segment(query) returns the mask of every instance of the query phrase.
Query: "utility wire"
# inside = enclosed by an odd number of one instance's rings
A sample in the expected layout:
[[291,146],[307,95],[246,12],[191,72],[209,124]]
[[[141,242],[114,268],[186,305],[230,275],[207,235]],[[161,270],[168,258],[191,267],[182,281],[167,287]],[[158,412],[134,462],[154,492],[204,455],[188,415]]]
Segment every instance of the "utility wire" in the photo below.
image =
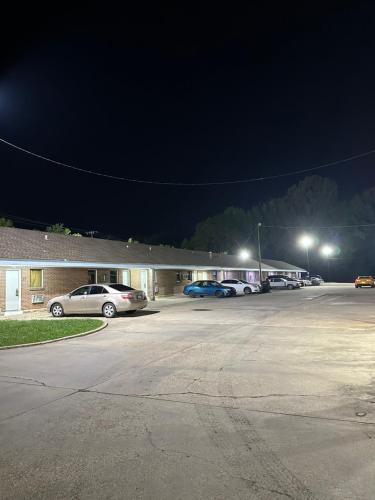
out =
[[254,178],[233,180],[195,183],[175,182],[165,182],[153,180],[144,180],[124,177],[103,173],[81,168],[55,160],[28,150],[10,142],[0,137],[0,141],[8,146],[18,150],[24,153],[59,166],[87,174],[122,181],[135,183],[172,186],[196,186],[194,187],[203,186],[226,185],[233,184],[250,183],[274,179],[306,173],[348,162],[375,154],[375,149],[338,160],[313,167],[284,173]]
[[[36,226],[45,228],[53,225],[53,223],[34,220],[27,218],[17,216],[4,213],[0,211],[0,217],[4,217],[22,224],[30,226]],[[85,233],[89,232],[89,230],[80,228],[73,226],[69,226],[69,228],[77,231]]]
[[341,225],[319,226],[294,226],[272,225],[263,225],[262,223],[262,228],[269,228],[290,229],[300,229],[304,230],[309,229],[334,229],[347,228],[368,227],[375,227],[375,223],[371,223],[367,224],[361,224],[345,225]]
[[[334,229],[347,228],[370,227],[375,227],[375,223],[344,225],[313,226],[309,225],[299,226],[273,225],[266,225],[262,223],[261,228],[286,229],[296,229],[300,230],[317,229]],[[22,217],[4,213],[0,211],[0,217],[4,217],[12,220],[17,221],[26,225],[33,225],[45,227],[53,225],[52,223],[48,222],[37,221],[32,219]],[[99,232],[68,225],[70,229],[73,229],[84,233]],[[254,235],[252,234],[246,239],[248,240]]]

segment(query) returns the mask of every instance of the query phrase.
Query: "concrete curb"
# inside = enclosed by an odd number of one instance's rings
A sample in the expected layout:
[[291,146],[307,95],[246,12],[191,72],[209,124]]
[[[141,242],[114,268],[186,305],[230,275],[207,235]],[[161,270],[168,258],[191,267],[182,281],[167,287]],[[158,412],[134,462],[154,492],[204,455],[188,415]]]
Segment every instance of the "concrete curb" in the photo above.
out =
[[81,333],[60,338],[43,341],[31,343],[24,344],[20,344],[8,346],[2,346],[1,345],[0,350],[6,350],[11,349],[28,347],[35,346],[52,343],[65,340],[72,339],[93,334],[102,330],[108,326],[108,322],[101,320],[102,321],[102,325],[96,329]]

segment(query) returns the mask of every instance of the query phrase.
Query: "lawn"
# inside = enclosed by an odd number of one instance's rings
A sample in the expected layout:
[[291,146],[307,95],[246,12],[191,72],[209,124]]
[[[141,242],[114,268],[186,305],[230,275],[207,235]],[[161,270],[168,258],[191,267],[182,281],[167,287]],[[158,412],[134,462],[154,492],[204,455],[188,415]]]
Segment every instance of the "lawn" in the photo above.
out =
[[101,320],[93,319],[63,319],[59,320],[0,320],[0,347],[5,346],[9,346],[19,344],[24,344],[55,339],[77,334],[86,332],[100,327],[103,323]]

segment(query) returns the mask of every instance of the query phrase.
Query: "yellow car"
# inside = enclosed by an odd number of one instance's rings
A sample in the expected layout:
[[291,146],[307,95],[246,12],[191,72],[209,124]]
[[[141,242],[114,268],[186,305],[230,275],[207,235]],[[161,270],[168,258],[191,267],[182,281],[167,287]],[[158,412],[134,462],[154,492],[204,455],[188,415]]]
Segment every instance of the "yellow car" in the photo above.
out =
[[374,288],[375,286],[375,281],[373,277],[371,276],[358,276],[355,281],[355,287],[357,288],[365,286]]

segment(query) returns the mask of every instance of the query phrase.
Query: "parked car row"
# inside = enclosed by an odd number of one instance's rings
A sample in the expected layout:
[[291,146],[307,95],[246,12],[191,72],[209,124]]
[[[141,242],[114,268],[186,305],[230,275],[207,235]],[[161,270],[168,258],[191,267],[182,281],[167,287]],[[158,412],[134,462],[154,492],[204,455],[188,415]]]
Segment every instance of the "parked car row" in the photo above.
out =
[[[112,318],[118,313],[123,313],[131,314],[146,307],[148,303],[147,296],[142,290],[138,290],[122,284],[94,284],[82,286],[67,294],[53,298],[47,303],[47,309],[55,318],[70,314],[101,314],[108,318]],[[191,298],[208,296],[224,298],[239,295],[250,295],[256,293],[265,293],[275,289],[286,289],[290,290],[297,289],[308,284],[319,284],[324,281],[320,276],[299,280],[282,275],[271,275],[260,284],[238,279],[226,279],[220,282],[213,280],[198,280],[184,287],[183,293]],[[367,278],[373,279],[369,286],[375,286],[373,278],[369,277],[358,277],[356,281],[356,287],[365,285]]]
[[271,275],[261,284],[248,282],[244,280],[232,279],[227,279],[220,282],[212,280],[197,281],[184,287],[183,293],[191,297],[198,297],[209,296],[224,297],[236,295],[249,295],[253,293],[264,293],[274,289],[288,289],[290,290],[300,288],[302,284],[297,280],[289,277],[276,275]]

